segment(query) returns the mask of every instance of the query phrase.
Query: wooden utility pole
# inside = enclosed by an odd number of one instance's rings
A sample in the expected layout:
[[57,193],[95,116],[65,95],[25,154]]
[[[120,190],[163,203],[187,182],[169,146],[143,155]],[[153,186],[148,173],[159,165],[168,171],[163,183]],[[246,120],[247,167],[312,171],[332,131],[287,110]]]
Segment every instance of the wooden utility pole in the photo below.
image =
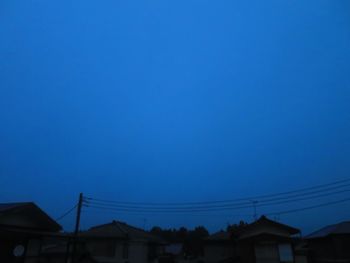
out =
[[76,261],[76,255],[77,243],[79,230],[80,224],[81,211],[83,202],[83,193],[80,193],[77,207],[77,212],[75,228],[73,240],[72,258],[72,262],[75,263]]
[[79,231],[80,223],[81,211],[83,200],[83,193],[80,193],[79,195],[79,199],[78,203],[77,210],[76,222],[74,235],[77,236]]

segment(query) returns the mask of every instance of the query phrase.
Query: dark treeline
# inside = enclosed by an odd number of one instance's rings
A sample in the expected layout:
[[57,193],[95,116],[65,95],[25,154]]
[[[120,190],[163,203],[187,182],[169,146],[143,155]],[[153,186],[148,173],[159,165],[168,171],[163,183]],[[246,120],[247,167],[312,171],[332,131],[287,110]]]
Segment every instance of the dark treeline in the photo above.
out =
[[194,230],[188,230],[187,228],[183,227],[182,227],[178,229],[163,229],[159,227],[156,226],[151,229],[151,233],[161,237],[167,241],[173,243],[182,243],[188,239],[203,239],[209,236],[209,233],[205,227],[201,226],[196,227]]
[[233,235],[238,231],[248,225],[248,223],[245,223],[247,222],[241,220],[238,224],[229,224],[226,229],[226,231],[231,233]]
[[[196,227],[192,230],[188,230],[187,228],[183,227],[176,229],[175,228],[171,229],[163,229],[157,226],[156,226],[151,229],[151,233],[158,236],[171,243],[183,243],[183,252],[185,256],[198,256],[202,254],[203,244],[204,240],[209,236],[209,232],[204,226],[200,226]],[[229,224],[225,230],[232,234],[247,225],[247,222],[241,221],[237,224]]]
[[202,254],[202,243],[205,238],[209,236],[208,230],[204,226],[199,226],[192,230],[188,230],[187,228],[183,227],[176,229],[163,229],[156,226],[151,229],[151,233],[160,237],[171,243],[183,243],[183,252],[185,256],[198,256]]

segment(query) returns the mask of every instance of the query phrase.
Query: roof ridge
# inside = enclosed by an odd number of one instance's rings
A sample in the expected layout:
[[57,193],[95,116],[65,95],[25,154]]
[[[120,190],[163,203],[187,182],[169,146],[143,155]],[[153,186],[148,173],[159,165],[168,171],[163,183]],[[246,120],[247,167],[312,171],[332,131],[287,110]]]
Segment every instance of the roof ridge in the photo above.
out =
[[350,220],[345,220],[347,221],[342,221],[334,225],[346,224],[350,223]]
[[17,206],[21,206],[25,205],[34,204],[34,202],[8,202],[6,203],[0,203],[0,207],[2,205]]
[[339,226],[343,224],[350,224],[350,220],[346,221],[342,221],[338,223],[326,225],[326,226],[319,229],[319,230],[330,227],[335,227]]
[[47,213],[47,212],[40,208],[36,203],[32,202],[18,202],[14,203],[1,203],[0,206],[0,213],[1,215],[5,215],[8,213],[16,212],[17,211],[26,212],[27,209],[31,209],[35,211],[40,214],[41,218],[43,218],[49,222],[50,222],[51,226],[55,228],[57,232],[58,231],[62,230],[62,227],[52,218]]
[[[297,228],[284,223],[279,222],[275,220],[273,220],[269,218],[264,215],[262,216],[256,221],[251,224],[250,225],[256,224],[256,223],[265,221],[270,222],[277,225],[281,227],[283,227],[295,230],[299,232],[300,232],[300,229]],[[247,225],[249,226],[249,224]]]
[[112,223],[113,225],[118,227],[121,231],[122,232],[126,235],[128,235],[128,232],[123,228],[121,224],[124,224],[121,222],[113,220]]
[[[314,238],[331,235],[331,234],[335,234],[343,229],[341,228],[347,225],[350,225],[350,221],[343,221],[341,222],[327,225],[316,230],[307,235],[306,238]],[[348,229],[347,231],[349,231]]]
[[113,221],[120,224],[121,225],[123,225],[131,229],[146,233],[147,234],[154,235],[148,231],[145,230],[141,228],[131,225],[127,223],[118,221]]

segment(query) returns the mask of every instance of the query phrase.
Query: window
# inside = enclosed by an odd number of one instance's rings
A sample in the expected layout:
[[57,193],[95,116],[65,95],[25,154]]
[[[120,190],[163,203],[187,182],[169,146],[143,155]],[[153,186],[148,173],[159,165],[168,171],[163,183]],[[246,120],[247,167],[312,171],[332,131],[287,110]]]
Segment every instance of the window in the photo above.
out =
[[293,253],[292,249],[291,244],[285,243],[287,244],[279,244],[278,248],[279,248],[280,261],[283,262],[293,262]]

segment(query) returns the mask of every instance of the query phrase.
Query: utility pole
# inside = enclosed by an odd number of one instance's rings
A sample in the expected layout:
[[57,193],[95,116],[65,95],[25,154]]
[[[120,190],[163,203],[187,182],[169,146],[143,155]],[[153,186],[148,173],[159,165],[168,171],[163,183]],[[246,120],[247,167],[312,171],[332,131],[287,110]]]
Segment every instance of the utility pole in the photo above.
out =
[[79,195],[79,199],[77,207],[77,212],[75,228],[73,240],[72,258],[72,262],[74,263],[77,261],[75,260],[76,254],[77,242],[79,230],[80,224],[81,211],[83,202],[83,193],[80,193]]

